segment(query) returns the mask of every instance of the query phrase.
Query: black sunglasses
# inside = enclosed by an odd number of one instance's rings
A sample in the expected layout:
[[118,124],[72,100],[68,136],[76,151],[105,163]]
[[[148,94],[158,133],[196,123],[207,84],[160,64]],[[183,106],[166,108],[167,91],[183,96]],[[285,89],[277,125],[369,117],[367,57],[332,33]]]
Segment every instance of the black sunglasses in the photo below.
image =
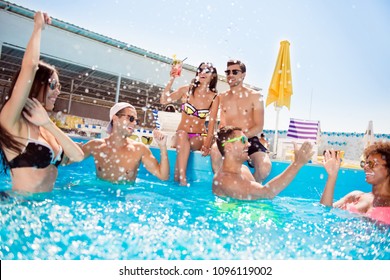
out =
[[240,70],[235,69],[231,70],[225,70],[225,74],[228,75],[230,75],[230,73],[233,73],[231,74],[236,75],[240,72],[243,72]]
[[49,80],[49,87],[51,90],[55,90],[57,88],[60,92],[62,87],[61,85],[57,80],[53,79]]
[[117,116],[125,116],[130,120],[128,121],[133,122],[135,121],[138,126],[139,124],[139,120],[135,118],[135,117],[131,115],[121,114],[117,114]]

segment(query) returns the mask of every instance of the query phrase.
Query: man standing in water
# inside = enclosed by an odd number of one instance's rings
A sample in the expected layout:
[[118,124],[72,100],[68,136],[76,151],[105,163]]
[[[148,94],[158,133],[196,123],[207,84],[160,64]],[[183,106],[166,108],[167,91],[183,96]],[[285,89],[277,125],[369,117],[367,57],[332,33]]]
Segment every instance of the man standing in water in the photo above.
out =
[[154,141],[156,141],[160,149],[161,157],[160,165],[149,148],[144,144],[130,139],[135,127],[138,122],[136,109],[130,103],[121,102],[114,105],[110,110],[110,122],[107,130],[109,137],[102,139],[95,139],[88,142],[81,147],[86,157],[93,155],[96,167],[96,173],[99,178],[113,182],[130,181],[135,181],[141,161],[147,170],[160,179],[165,180],[169,180],[169,164],[166,143],[168,137],[157,130],[153,130]]
[[[271,170],[271,162],[266,149],[260,142],[257,135],[262,132],[264,123],[264,108],[263,97],[261,93],[252,89],[245,87],[243,83],[246,73],[246,68],[245,64],[238,60],[229,60],[227,63],[227,70],[225,71],[230,90],[220,94],[218,98],[220,109],[220,121],[219,128],[226,126],[232,126],[241,128],[248,140],[250,144],[248,153],[250,158],[250,162],[255,169],[254,176],[257,182],[262,182],[269,174]],[[222,166],[222,156],[218,149],[216,144],[214,144],[211,151],[212,167],[215,174]]]

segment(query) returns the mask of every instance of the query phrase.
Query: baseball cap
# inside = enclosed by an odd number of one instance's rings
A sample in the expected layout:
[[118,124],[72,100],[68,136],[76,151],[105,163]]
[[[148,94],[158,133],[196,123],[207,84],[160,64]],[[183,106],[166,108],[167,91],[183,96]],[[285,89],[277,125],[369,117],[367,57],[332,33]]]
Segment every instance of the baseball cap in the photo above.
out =
[[117,113],[123,109],[128,108],[133,108],[135,111],[135,107],[128,103],[124,102],[118,102],[112,107],[111,107],[109,116],[110,118],[110,122],[108,126],[107,127],[107,133],[111,133],[112,131],[112,120],[113,116],[117,114]]

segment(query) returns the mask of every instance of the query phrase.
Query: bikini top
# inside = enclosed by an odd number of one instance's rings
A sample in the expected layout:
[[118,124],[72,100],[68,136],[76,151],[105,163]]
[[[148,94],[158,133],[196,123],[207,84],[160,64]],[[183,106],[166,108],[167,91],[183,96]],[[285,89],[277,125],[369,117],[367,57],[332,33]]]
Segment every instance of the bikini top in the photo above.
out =
[[210,110],[211,107],[217,95],[214,95],[214,96],[210,105],[208,109],[198,109],[190,103],[189,102],[189,95],[187,95],[187,99],[185,103],[182,104],[182,111],[189,115],[197,117],[201,119],[206,119],[209,114]]
[[22,153],[17,156],[8,163],[11,169],[15,168],[30,167],[34,167],[40,169],[45,168],[51,164],[55,165],[57,167],[61,163],[64,153],[63,149],[61,146],[57,156],[55,156],[53,149],[45,142],[33,139],[30,138],[30,130],[29,125],[27,125],[28,133],[27,144]]

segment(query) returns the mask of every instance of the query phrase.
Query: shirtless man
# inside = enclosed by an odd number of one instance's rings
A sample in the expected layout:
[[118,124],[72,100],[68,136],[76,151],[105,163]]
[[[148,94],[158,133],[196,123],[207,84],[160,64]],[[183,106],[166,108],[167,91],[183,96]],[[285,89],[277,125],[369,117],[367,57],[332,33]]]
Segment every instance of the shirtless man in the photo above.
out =
[[[226,126],[233,126],[241,128],[249,140],[250,145],[248,153],[250,158],[250,162],[255,168],[254,176],[257,182],[262,182],[268,176],[271,170],[271,162],[266,149],[260,142],[257,135],[262,132],[264,123],[264,108],[263,97],[260,92],[251,89],[244,86],[243,83],[246,73],[246,66],[241,61],[235,60],[229,60],[227,63],[227,70],[225,71],[230,88],[227,92],[221,93],[218,97],[218,101],[220,108],[220,128]],[[211,151],[212,167],[215,174],[222,166],[222,156],[215,143]]]
[[212,190],[215,195],[223,197],[229,197],[242,200],[254,200],[263,198],[272,199],[284,189],[288,186],[288,185],[295,177],[298,172],[309,160],[313,154],[311,143],[305,142],[298,151],[295,145],[295,154],[294,161],[281,174],[274,178],[264,185],[256,182],[248,167],[241,164],[248,159],[248,152],[250,145],[246,136],[239,127],[228,126],[223,127],[219,130],[216,142],[219,150],[223,156],[223,160],[222,167],[216,173],[213,179]]
[[132,140],[129,138],[132,134],[138,121],[136,109],[128,103],[121,102],[114,105],[110,110],[110,123],[107,129],[109,136],[103,139],[95,139],[88,142],[81,147],[86,158],[91,155],[94,157],[97,176],[102,179],[113,182],[130,181],[135,181],[141,161],[147,170],[160,179],[165,180],[169,180],[169,164],[166,143],[168,137],[157,130],[153,130],[154,141],[156,141],[160,149],[161,157],[160,165],[148,147],[143,143]]

